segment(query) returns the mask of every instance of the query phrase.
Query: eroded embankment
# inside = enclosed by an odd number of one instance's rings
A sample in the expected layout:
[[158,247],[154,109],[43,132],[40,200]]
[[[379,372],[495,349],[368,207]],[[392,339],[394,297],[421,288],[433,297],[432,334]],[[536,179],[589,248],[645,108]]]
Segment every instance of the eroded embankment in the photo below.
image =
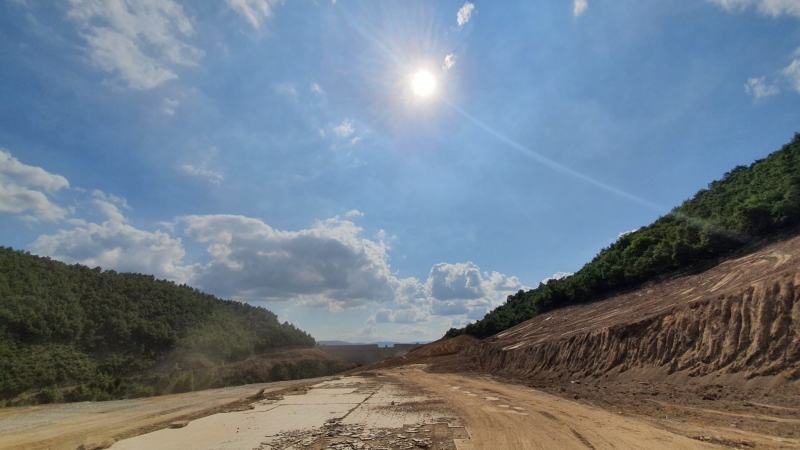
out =
[[[797,239],[792,240],[700,275],[687,277],[639,292],[533,319],[495,337],[463,349],[461,355],[469,358],[488,371],[528,377],[545,372],[567,373],[577,377],[596,376],[636,369],[660,368],[661,373],[681,372],[694,376],[716,373],[740,373],[746,378],[782,374],[793,380],[800,376],[800,273],[793,257]],[[590,325],[569,316],[588,316],[593,312],[607,315],[608,319]],[[662,299],[649,317],[643,317],[642,308],[647,306],[647,297]],[[722,290],[710,289],[736,273],[742,275],[736,283]],[[642,299],[642,303],[629,301],[638,296]],[[783,255],[777,265],[775,255]],[[664,311],[664,303],[672,305]]]

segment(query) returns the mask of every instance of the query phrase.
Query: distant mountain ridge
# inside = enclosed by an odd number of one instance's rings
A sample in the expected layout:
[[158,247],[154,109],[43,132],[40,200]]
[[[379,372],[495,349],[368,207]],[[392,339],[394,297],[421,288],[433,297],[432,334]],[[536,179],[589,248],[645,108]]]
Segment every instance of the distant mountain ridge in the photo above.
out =
[[345,341],[333,340],[329,340],[327,341],[323,340],[321,341],[317,341],[317,344],[323,346],[335,346],[358,345],[370,345],[375,344],[381,347],[386,347],[384,346],[392,347],[396,344],[426,344],[431,341],[407,342],[379,341],[366,343],[353,343]]

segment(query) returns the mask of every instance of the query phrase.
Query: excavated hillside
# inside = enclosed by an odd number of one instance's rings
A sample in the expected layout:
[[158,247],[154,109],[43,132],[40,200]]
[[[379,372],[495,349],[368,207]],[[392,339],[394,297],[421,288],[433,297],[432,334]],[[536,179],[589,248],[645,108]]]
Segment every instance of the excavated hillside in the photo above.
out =
[[794,380],[800,376],[800,236],[770,245],[750,255],[727,261],[703,273],[680,277],[591,304],[569,307],[538,316],[519,325],[461,350],[461,355],[489,372],[526,378],[547,374],[567,374],[572,378],[610,376],[635,371],[638,379],[658,380],[673,374],[695,376],[733,374],[743,380],[769,375],[780,375],[786,380]]

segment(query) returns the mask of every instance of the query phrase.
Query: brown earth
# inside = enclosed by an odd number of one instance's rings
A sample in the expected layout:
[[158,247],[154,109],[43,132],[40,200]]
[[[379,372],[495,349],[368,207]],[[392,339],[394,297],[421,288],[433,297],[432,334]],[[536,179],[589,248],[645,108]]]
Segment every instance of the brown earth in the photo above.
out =
[[702,273],[683,276],[591,304],[569,307],[544,314],[480,342],[467,337],[438,341],[404,356],[354,370],[359,371],[400,367],[410,364],[428,364],[427,372],[492,375],[496,379],[527,386],[610,411],[645,419],[657,427],[700,440],[735,447],[751,446],[800,448],[800,267],[800,236],[767,246],[747,256],[732,259]]

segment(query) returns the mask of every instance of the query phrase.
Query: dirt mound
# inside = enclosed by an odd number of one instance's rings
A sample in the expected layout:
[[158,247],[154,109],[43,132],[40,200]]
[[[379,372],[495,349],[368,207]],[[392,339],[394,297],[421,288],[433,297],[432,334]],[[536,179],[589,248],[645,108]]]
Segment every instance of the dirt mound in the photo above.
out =
[[430,357],[450,355],[458,353],[462,349],[479,341],[477,339],[471,336],[463,335],[455,338],[449,339],[444,338],[411,351],[407,356],[412,357]]
[[766,375],[781,375],[790,380],[800,377],[800,236],[770,246],[758,252],[726,262],[701,274],[682,277],[592,304],[570,307],[539,316],[486,340],[465,348],[459,353],[487,371],[529,377],[545,372],[558,372],[580,377],[599,376],[636,369],[654,376],[679,372],[692,376],[712,374],[741,374],[746,379]]

